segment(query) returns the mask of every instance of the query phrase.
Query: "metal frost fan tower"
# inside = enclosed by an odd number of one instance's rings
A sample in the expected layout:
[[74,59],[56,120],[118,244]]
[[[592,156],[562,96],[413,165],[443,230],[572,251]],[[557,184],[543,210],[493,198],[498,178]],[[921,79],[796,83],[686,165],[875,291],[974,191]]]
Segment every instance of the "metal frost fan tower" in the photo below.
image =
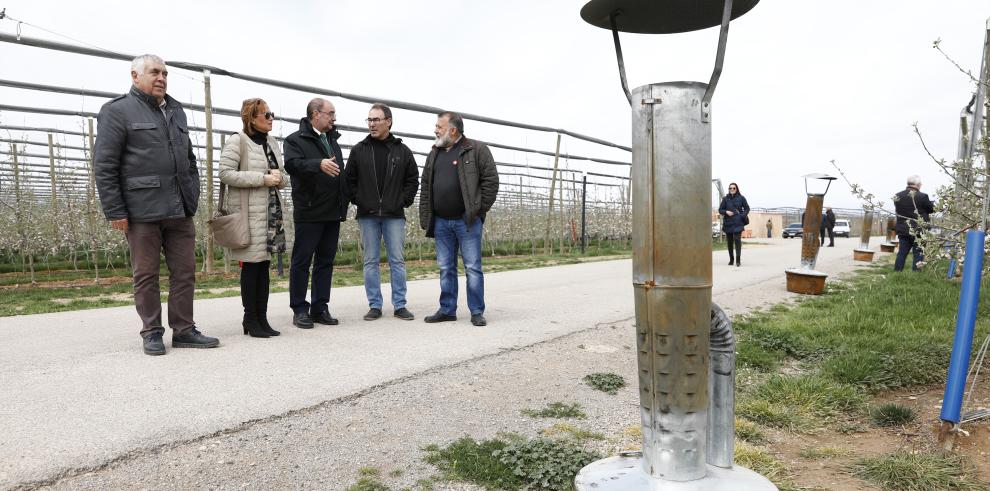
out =
[[[587,465],[574,480],[578,491],[623,490],[776,490],[775,486],[759,474],[732,464],[734,356],[731,333],[728,329],[728,349],[710,344],[715,316],[725,316],[711,304],[712,268],[711,243],[711,99],[722,68],[729,21],[751,10],[760,0],[624,0],[592,0],[581,9],[581,16],[588,24],[612,30],[622,87],[632,109],[633,275],[643,442],[643,452],[628,452]],[[628,91],[618,32],[663,34],[686,32],[721,25],[715,69],[708,84],[697,82],[672,82],[647,85]]]

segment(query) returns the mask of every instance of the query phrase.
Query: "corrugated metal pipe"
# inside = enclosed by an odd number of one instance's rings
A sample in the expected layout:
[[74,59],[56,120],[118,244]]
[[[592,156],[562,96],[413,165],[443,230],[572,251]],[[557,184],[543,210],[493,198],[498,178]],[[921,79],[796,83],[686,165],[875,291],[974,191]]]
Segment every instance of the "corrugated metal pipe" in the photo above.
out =
[[710,346],[709,350],[710,372],[708,381],[709,391],[708,429],[706,443],[706,460],[708,464],[724,468],[732,468],[734,451],[734,399],[735,377],[735,342],[731,321],[721,308],[712,302],[711,310]]

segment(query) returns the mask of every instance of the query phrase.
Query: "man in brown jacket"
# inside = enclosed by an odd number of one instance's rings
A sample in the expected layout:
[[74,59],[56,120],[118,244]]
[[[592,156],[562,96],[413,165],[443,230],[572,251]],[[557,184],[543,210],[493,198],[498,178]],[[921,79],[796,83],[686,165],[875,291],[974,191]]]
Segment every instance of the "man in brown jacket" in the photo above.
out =
[[420,222],[428,237],[434,237],[441,284],[440,307],[435,314],[425,317],[425,322],[432,323],[456,320],[458,288],[457,273],[457,255],[459,250],[465,266],[468,303],[472,325],[486,326],[481,250],[482,227],[486,214],[495,202],[499,186],[499,180],[493,156],[484,143],[464,137],[463,119],[456,113],[446,111],[439,114],[435,129],[436,142],[424,166],[420,195]]

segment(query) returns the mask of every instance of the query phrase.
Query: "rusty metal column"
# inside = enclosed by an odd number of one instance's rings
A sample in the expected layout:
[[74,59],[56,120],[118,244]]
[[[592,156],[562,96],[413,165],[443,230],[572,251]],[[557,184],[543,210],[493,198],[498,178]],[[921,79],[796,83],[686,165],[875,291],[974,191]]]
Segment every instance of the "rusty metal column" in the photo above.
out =
[[814,270],[816,266],[817,257],[820,246],[820,234],[822,215],[822,211],[824,195],[810,194],[807,199],[803,222],[802,246],[801,261],[801,269],[806,270]]
[[854,260],[868,262],[872,262],[875,252],[869,248],[869,244],[873,226],[874,210],[869,206],[864,206],[864,215],[861,228],[860,241],[860,246],[854,250]]
[[869,250],[869,244],[871,236],[873,223],[874,213],[873,209],[866,208],[864,211],[864,216],[861,230],[860,249],[865,250]]
[[705,444],[708,403],[708,357],[712,275],[710,225],[711,192],[698,192],[709,189],[711,181],[711,126],[702,122],[698,107],[708,85],[700,82],[675,82],[644,86],[633,90],[633,272],[643,435],[643,470],[652,477],[675,481],[697,480],[706,474]]
[[[825,193],[810,192],[806,190],[807,198],[803,221],[801,260],[800,267],[785,270],[787,292],[818,295],[824,293],[826,274],[815,270],[818,253],[820,248],[822,221],[822,210]],[[807,179],[835,179],[823,174],[805,176],[807,189]]]

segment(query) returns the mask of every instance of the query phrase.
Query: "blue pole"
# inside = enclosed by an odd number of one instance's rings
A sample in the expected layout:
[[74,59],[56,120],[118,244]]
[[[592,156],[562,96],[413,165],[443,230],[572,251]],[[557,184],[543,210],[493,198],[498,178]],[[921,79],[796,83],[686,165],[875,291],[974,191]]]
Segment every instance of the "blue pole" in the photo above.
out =
[[969,366],[977,311],[984,252],[985,231],[972,230],[967,232],[965,258],[955,334],[940,418],[943,421],[958,424],[961,419],[961,409]]

